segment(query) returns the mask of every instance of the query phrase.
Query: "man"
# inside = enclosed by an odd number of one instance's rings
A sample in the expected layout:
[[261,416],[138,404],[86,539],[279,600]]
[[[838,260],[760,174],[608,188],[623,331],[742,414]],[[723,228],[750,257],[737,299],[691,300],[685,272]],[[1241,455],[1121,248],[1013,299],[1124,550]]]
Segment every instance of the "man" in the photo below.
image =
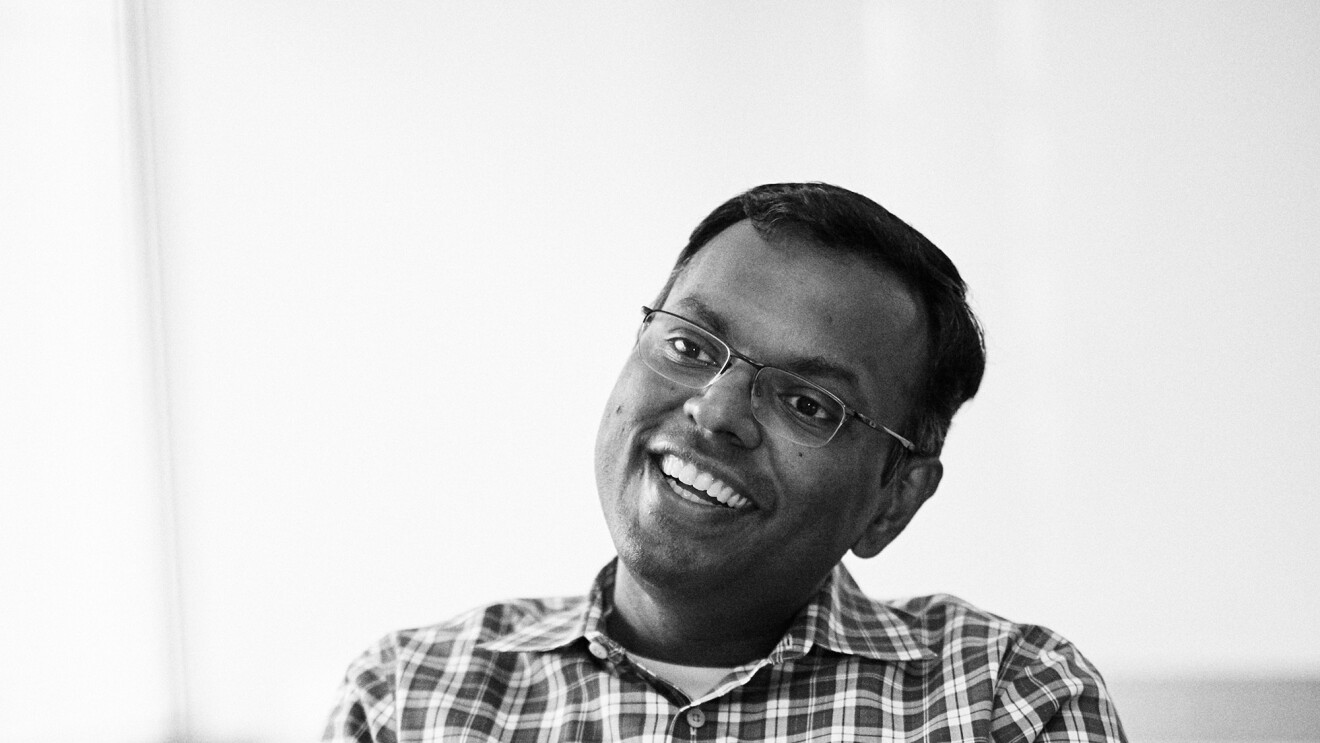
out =
[[720,206],[697,227],[657,300],[644,310],[637,341],[605,409],[596,444],[596,475],[603,512],[618,552],[586,597],[493,604],[440,625],[392,634],[352,665],[326,735],[328,740],[377,741],[432,740],[1123,740],[1123,732],[1099,674],[1064,640],[1044,628],[1013,624],[945,595],[888,604],[865,598],[840,562],[846,552],[873,557],[900,533],[941,480],[939,454],[954,412],[977,391],[985,364],[981,334],[956,268],[934,245],[872,200],[825,184],[780,184],[758,187]]

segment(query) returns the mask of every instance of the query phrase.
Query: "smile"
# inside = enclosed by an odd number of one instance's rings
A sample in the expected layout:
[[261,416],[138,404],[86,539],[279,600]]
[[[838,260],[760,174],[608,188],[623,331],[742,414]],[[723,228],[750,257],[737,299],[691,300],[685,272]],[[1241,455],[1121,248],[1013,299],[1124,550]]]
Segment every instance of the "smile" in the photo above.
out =
[[[735,491],[713,475],[698,468],[695,464],[686,461],[672,454],[665,454],[660,460],[661,468],[664,474],[688,487],[682,488],[670,483],[675,492],[686,500],[707,505],[713,505],[712,500],[727,508],[739,510],[751,507],[751,501]],[[689,491],[688,488],[703,495],[699,496]]]

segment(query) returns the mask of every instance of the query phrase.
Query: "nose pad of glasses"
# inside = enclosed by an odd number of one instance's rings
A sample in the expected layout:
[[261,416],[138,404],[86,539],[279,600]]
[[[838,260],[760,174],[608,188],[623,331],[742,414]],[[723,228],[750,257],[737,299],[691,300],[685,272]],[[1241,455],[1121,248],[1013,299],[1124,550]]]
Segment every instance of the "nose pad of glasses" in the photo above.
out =
[[762,376],[759,370],[753,378],[750,388],[750,395],[754,401],[762,396],[764,384],[762,380]]
[[[735,363],[736,359],[730,359],[711,379],[706,385],[704,389],[709,389],[722,382],[725,378],[736,377],[736,367],[741,366]],[[751,375],[751,379],[747,382],[747,389],[751,390],[752,394],[756,394],[756,387],[759,376],[759,369],[749,366],[749,371]],[[741,383],[734,382],[735,386]]]

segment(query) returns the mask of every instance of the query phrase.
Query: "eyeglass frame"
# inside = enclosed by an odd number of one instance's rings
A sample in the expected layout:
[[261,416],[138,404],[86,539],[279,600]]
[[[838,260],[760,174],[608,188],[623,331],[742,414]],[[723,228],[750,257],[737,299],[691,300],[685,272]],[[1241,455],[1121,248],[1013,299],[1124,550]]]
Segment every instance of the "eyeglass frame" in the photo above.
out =
[[707,389],[732,368],[734,360],[742,360],[754,369],[753,384],[763,369],[769,368],[804,380],[838,403],[843,410],[844,414],[834,432],[816,448],[822,448],[832,442],[849,417],[854,418],[870,428],[891,435],[908,453],[916,453],[916,446],[912,441],[862,413],[842,400],[838,395],[799,375],[777,367],[759,362],[736,350],[723,338],[699,324],[679,314],[664,310],[656,309],[643,305],[641,309],[644,315],[642,323],[638,330],[637,342],[640,347],[640,338],[653,314],[664,314],[676,318],[700,330],[722,345],[728,353],[728,357],[720,368],[704,386],[696,387],[674,379],[653,368],[646,360],[645,354],[639,354],[647,368],[669,380],[691,389]]

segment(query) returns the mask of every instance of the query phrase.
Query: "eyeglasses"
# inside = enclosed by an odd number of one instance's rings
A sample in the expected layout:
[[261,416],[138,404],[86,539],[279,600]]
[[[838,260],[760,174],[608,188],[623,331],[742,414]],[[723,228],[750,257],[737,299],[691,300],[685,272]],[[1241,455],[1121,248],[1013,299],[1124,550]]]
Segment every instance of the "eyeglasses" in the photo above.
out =
[[823,447],[831,441],[849,417],[855,418],[871,428],[889,434],[910,452],[916,449],[911,441],[850,407],[834,394],[798,375],[760,363],[734,350],[723,340],[687,319],[673,313],[643,306],[644,319],[638,333],[637,352],[648,368],[670,381],[693,389],[706,389],[732,368],[735,359],[744,361],[757,371],[750,388],[751,408],[755,419],[770,432],[795,443],[812,448]]

